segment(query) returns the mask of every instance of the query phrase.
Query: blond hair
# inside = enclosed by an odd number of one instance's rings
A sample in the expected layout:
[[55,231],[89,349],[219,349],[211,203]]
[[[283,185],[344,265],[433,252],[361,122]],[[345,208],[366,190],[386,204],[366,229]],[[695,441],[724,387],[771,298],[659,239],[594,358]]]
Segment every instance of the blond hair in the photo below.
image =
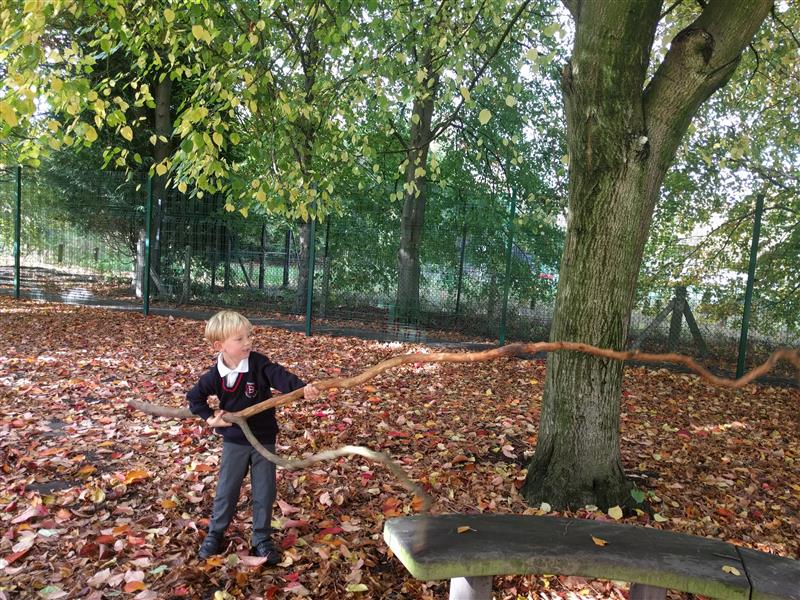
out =
[[223,341],[232,335],[243,329],[252,330],[252,325],[250,321],[238,312],[227,310],[223,310],[212,316],[207,322],[205,330],[205,338],[210,342]]

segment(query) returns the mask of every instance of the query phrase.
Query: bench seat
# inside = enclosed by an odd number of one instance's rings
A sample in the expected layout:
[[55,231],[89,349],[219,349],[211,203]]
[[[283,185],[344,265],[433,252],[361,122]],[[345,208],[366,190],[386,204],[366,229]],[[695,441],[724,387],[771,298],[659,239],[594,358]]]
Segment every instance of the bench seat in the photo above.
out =
[[384,526],[384,540],[413,577],[425,581],[451,579],[451,598],[490,598],[492,575],[533,574],[571,575],[600,579],[625,581],[639,584],[636,596],[640,598],[665,597],[656,591],[669,589],[704,595],[710,598],[753,600],[800,600],[800,562],[739,547],[719,540],[632,525],[589,520],[526,515],[478,514],[418,515],[387,520]]

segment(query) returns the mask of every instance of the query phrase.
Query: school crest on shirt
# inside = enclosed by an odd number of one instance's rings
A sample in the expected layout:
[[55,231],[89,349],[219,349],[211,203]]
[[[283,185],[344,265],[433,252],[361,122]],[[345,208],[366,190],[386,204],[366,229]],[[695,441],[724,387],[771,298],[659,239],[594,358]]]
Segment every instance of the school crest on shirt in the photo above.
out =
[[254,398],[256,395],[256,386],[254,382],[247,382],[245,388],[245,393],[246,397],[250,398]]

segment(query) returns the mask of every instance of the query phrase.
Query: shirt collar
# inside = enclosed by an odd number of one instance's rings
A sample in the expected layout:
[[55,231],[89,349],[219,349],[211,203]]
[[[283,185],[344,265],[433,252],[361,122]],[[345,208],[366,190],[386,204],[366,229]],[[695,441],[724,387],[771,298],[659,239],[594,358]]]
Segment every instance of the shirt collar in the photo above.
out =
[[217,364],[217,368],[220,375],[223,378],[227,376],[231,373],[244,373],[248,372],[249,368],[249,358],[242,359],[235,369],[231,369],[224,363],[221,352],[218,356]]

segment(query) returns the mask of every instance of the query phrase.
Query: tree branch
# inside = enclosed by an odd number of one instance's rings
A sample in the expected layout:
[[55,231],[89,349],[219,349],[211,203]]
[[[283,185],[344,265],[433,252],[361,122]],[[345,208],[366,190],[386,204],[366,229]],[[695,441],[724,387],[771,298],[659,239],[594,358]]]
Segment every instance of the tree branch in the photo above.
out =
[[782,21],[778,16],[774,4],[773,5],[771,11],[772,18],[788,31],[790,35],[794,40],[796,45],[800,48],[800,41],[793,30]]
[[[516,343],[485,351],[470,353],[421,353],[398,355],[379,363],[352,377],[326,379],[313,383],[320,390],[353,388],[366,382],[383,372],[409,363],[480,362],[540,352],[575,351],[620,361],[633,359],[643,362],[665,362],[683,365],[714,385],[735,389],[742,388],[769,371],[782,359],[793,364],[800,375],[800,350],[778,349],[762,364],[736,380],[717,376],[690,357],[674,353],[662,354],[643,353],[636,351],[617,351],[599,348],[585,343],[564,341],[551,342]],[[224,414],[223,418],[230,422],[239,417],[247,418],[269,409],[287,405],[303,397],[303,388],[274,397],[235,413]],[[187,408],[170,408],[129,399],[128,404],[134,408],[154,415],[175,418],[188,418],[194,416]]]
[[[508,24],[494,47],[472,79],[467,88],[471,93],[488,67],[488,66],[500,50],[505,40],[529,4],[531,0],[525,0],[520,6]],[[431,131],[430,140],[434,140],[445,131],[461,111],[466,101],[463,95],[462,95],[458,104],[451,114],[441,122]]]
[[772,6],[772,0],[728,0],[709,2],[695,21],[676,35],[667,54],[644,91],[643,102],[646,132],[652,148],[659,156],[667,158],[673,156],[676,147],[699,106],[731,77],[744,49],[750,42]]
[[[682,364],[715,385],[736,389],[743,387],[758,377],[770,371],[779,360],[786,360],[795,366],[800,378],[800,350],[784,349],[777,350],[761,365],[736,380],[716,376],[689,357],[677,354],[653,354],[636,351],[615,351],[575,342],[539,342],[512,344],[482,352],[468,353],[420,353],[395,356],[367,369],[360,374],[347,378],[334,378],[313,383],[319,390],[349,388],[362,384],[385,371],[408,363],[481,362],[543,351],[576,351],[616,360],[635,359],[646,362],[667,362]],[[253,434],[247,423],[248,418],[263,411],[289,404],[302,397],[305,392],[301,389],[265,401],[238,412],[223,415],[223,419],[240,427],[248,440],[259,453],[277,465],[290,470],[305,468],[318,462],[343,456],[358,455],[385,465],[404,487],[421,499],[423,512],[428,512],[432,500],[422,487],[412,481],[398,463],[385,454],[360,446],[344,446],[335,450],[324,451],[302,459],[286,459],[269,452]],[[187,408],[181,409],[160,406],[129,399],[129,406],[152,415],[176,418],[186,418],[194,416]]]
[[671,12],[678,6],[683,3],[684,0],[675,0],[672,5],[671,5],[663,12],[659,15],[659,20],[663,19],[666,16]]

